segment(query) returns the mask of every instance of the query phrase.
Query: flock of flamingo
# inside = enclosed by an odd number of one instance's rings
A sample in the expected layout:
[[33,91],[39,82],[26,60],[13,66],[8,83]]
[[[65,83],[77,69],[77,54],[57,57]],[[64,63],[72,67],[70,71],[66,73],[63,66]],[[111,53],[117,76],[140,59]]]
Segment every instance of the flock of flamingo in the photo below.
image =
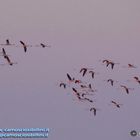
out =
[[[9,56],[6,52],[5,48],[3,47],[8,46],[15,47],[19,47],[23,48],[24,52],[26,53],[27,52],[27,48],[30,47],[42,47],[43,48],[48,47],[52,47],[50,45],[41,43],[38,45],[36,45],[32,46],[34,45],[29,45],[24,42],[20,40],[19,43],[19,45],[14,44],[9,41],[9,39],[6,39],[6,42],[4,44],[0,44],[0,45],[2,48],[1,52],[0,52],[5,60],[8,62],[6,63],[12,66],[13,64],[17,64],[17,62],[12,62],[10,58],[9,57]],[[6,64],[2,64],[0,65],[4,65]]]
[[[101,74],[99,73],[97,73],[94,68],[89,68],[83,67],[78,70],[75,77],[72,76],[73,74],[66,73],[66,80],[59,83],[59,87],[65,90],[75,98],[75,100],[76,100],[83,103],[83,102],[89,105],[88,111],[93,113],[95,117],[97,115],[97,111],[99,110],[96,105],[96,98],[95,98],[98,93],[100,94],[98,91],[101,89],[95,89],[95,83],[98,78],[98,76],[96,76]],[[133,88],[128,88],[130,87],[126,84],[121,84],[123,83],[119,82],[113,78],[113,79],[108,76],[107,76],[106,80],[101,80],[106,82],[106,86],[110,86],[110,88],[114,88],[119,87],[116,89],[120,89],[120,93],[121,92],[125,94],[128,95],[135,89]],[[115,63],[114,61],[106,59],[102,60],[100,60],[100,62],[103,66],[103,69],[107,69],[107,71],[111,71],[113,72],[115,67],[117,67],[114,65],[120,65],[120,63]],[[117,108],[119,109],[124,105],[114,99],[114,98],[109,100],[108,103],[110,105],[115,107],[113,108]],[[126,82],[132,81],[136,84],[140,85],[140,79],[139,77],[135,75],[134,77],[134,74],[131,78],[131,80],[126,80]],[[130,69],[130,72],[133,68],[133,70],[137,68],[138,67],[134,65],[129,63],[128,65],[122,66],[123,68]]]
[[[94,75],[98,74],[100,73],[94,72],[96,71],[92,68],[88,68],[84,67],[85,68],[80,68],[77,74],[78,75],[79,73],[81,77],[80,79],[72,76],[72,74],[66,73],[66,78],[68,79],[64,82],[60,82],[59,85],[59,87],[63,88],[66,90],[67,90],[74,95],[79,102],[88,102],[90,105],[89,111],[93,113],[95,117],[97,113],[97,110],[101,110],[96,107],[95,103],[96,101],[92,98],[95,98],[96,94],[94,93],[98,93],[98,90],[94,88],[93,87],[94,84],[96,80],[96,78],[98,78],[99,77]],[[49,45],[41,43],[38,45],[29,45],[24,42],[20,40],[18,45],[11,43],[8,38],[4,44],[0,44],[2,50],[0,51],[2,57],[6,60],[8,65],[12,66],[14,64],[18,64],[15,62],[11,61],[10,57],[9,59],[9,54],[7,54],[5,47],[6,46],[10,46],[19,47],[23,48],[23,50],[26,54],[28,46],[29,47],[41,47],[43,48],[48,47],[52,47]],[[115,67],[115,65],[119,65],[121,63],[115,63],[114,61],[106,59],[102,60],[101,61],[101,62],[104,66],[105,67],[112,70],[113,71]],[[126,85],[119,83],[118,85],[122,90],[123,93],[129,94],[131,90],[134,90],[134,88],[130,88]],[[113,87],[119,82],[109,77],[107,77],[106,82],[107,83],[109,83],[111,87]],[[119,102],[113,99],[111,101],[110,99],[110,104],[116,107],[117,108],[121,108],[121,105],[123,104],[117,103]],[[133,81],[134,81],[140,85],[140,78],[137,76],[133,76]],[[127,64],[126,68],[130,69],[134,69],[138,68],[134,65],[129,63],[130,64]],[[93,82],[84,77],[89,76],[93,81]],[[6,64],[2,64],[0,65],[4,65]]]

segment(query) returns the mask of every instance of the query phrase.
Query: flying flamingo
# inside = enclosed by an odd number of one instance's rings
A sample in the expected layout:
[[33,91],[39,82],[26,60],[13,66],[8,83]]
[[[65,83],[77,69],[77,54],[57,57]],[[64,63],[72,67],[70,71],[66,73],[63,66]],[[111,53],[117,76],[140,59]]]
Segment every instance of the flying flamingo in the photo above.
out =
[[127,92],[125,93],[129,94],[129,90],[132,88],[129,88],[123,85],[119,85]]
[[95,107],[91,107],[93,108],[90,108],[90,112],[93,111],[95,117],[96,115],[97,109]]
[[47,47],[51,47],[42,43],[39,44],[44,48]]
[[10,42],[8,38],[6,41],[6,45],[10,45]]
[[27,52],[27,47],[23,41],[20,41],[20,42],[22,45],[24,49],[24,52]]
[[133,77],[136,81],[137,82],[140,84],[140,82],[139,78],[135,76],[136,77]]
[[113,104],[118,108],[119,108],[121,107],[119,106],[123,104],[119,104],[118,103],[112,100],[111,103]]
[[6,49],[2,48],[2,52],[5,59],[7,55],[5,50]]
[[83,99],[88,101],[92,103],[93,103],[93,100],[90,99],[85,97],[84,99],[83,97]]
[[67,77],[69,81],[70,82],[74,82],[75,78],[71,78],[71,77],[67,72]]
[[9,40],[10,39],[6,39],[6,44],[0,44],[3,45],[7,45],[7,46],[11,45],[15,45],[16,44],[11,44]]
[[83,73],[82,76],[86,76],[85,75],[87,71],[87,68],[81,68],[80,73],[84,72]]
[[89,71],[89,73],[91,73],[92,78],[94,78],[95,72],[93,71]]
[[109,79],[108,79],[107,82],[110,82],[113,87],[114,81],[115,80]]
[[65,90],[66,87],[66,84],[64,83],[60,83],[59,87],[60,85],[60,87],[63,86]]
[[7,55],[6,54],[5,58],[9,64],[9,65],[13,65],[13,64]]
[[128,67],[131,68],[135,68],[137,67],[132,64],[128,64]]

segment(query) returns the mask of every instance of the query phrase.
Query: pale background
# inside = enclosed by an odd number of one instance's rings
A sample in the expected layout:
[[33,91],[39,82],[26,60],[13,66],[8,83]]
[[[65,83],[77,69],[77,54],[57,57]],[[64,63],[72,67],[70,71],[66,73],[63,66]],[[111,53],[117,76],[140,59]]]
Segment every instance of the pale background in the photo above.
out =
[[[19,45],[19,41],[22,40],[28,44],[36,45],[42,42],[50,44],[52,48],[28,48],[26,55],[23,51],[23,48],[5,47],[6,51],[10,56],[11,60],[19,64],[12,66],[0,66],[0,126],[2,128],[43,127],[50,127],[49,140],[86,140],[100,140],[105,139],[112,140],[124,140],[139,139],[140,136],[134,138],[130,136],[129,132],[134,129],[140,132],[140,112],[139,108],[140,104],[140,89],[139,85],[132,82],[125,82],[135,75],[140,76],[140,64],[139,60],[140,44],[140,0],[51,0],[0,0],[0,43],[4,43],[7,38],[13,43]],[[99,110],[96,117],[86,109],[90,106],[80,103],[73,99],[74,97],[67,94],[71,91],[59,88],[59,82],[66,79],[66,73],[76,75],[81,67],[94,67],[96,71],[100,71],[97,87],[99,96],[97,100],[97,107],[101,109]],[[107,84],[103,81],[107,76],[113,77],[126,83],[131,87],[135,88],[131,95],[122,94],[121,89],[106,88]],[[103,66],[100,60],[107,58],[120,63],[114,71],[108,70]],[[109,105],[108,104],[112,98],[117,100],[123,104],[120,110]],[[121,67],[129,63],[135,64],[138,68],[134,70],[130,70]],[[1,55],[1,63],[5,62]]]

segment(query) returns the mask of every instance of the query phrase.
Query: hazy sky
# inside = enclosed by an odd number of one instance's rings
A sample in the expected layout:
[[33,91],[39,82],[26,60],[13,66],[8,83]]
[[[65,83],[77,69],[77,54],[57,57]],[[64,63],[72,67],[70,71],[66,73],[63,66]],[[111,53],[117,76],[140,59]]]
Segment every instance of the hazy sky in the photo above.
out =
[[[23,48],[17,47],[5,47],[6,51],[10,56],[11,60],[19,64],[12,66],[0,66],[0,111],[0,128],[45,127],[50,127],[49,140],[57,140],[55,139],[66,140],[74,139],[81,140],[99,140],[103,139],[114,140],[124,140],[139,139],[140,136],[134,138],[130,136],[129,132],[134,129],[140,132],[139,120],[140,116],[140,112],[138,107],[140,104],[140,86],[133,80],[133,76],[140,76],[140,64],[139,60],[140,44],[140,1],[138,0],[63,0],[0,0],[0,44],[5,43],[5,39],[9,39],[11,43],[18,45],[20,40],[33,45],[43,43],[50,44],[52,48],[28,48],[27,53],[24,53]],[[96,106],[100,109],[95,117],[89,110],[89,104],[78,102],[71,93],[71,90],[64,90],[59,87],[59,82],[67,80],[66,73],[69,73],[81,79],[79,71],[81,67],[89,67],[93,68],[99,73],[94,82],[87,77],[83,80],[94,83],[97,89],[97,93]],[[118,85],[114,89],[107,84],[104,80],[111,77],[119,81],[116,85],[125,84],[134,89],[130,95],[126,95]],[[116,66],[114,70],[106,69],[100,61],[104,59],[110,59],[120,64]],[[123,104],[119,110],[109,104],[113,98]],[[129,62],[137,66],[137,69],[131,70],[124,68]],[[1,55],[0,65],[5,62]]]

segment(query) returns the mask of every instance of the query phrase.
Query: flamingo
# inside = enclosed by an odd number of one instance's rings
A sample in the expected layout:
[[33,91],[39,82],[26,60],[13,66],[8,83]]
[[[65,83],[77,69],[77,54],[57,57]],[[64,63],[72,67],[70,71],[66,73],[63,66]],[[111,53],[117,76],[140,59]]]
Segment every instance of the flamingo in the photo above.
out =
[[76,89],[74,88],[71,89],[76,93],[78,93]]
[[4,44],[0,44],[1,45],[14,45],[16,44],[11,44],[9,40],[10,39],[6,39],[6,43]]
[[84,99],[83,97],[83,99],[88,101],[92,103],[94,101],[90,99],[85,97]]
[[2,52],[5,59],[7,55],[5,50],[6,49],[2,48]]
[[129,88],[125,87],[127,86],[121,85],[121,87],[125,89],[126,93],[129,94]]
[[51,47],[42,43],[39,44],[44,48],[47,47]]
[[9,64],[9,65],[13,65],[13,64],[7,55],[4,57],[6,59]]
[[76,79],[75,78],[71,78],[71,76],[67,73],[68,80],[71,82],[72,82]]
[[96,115],[97,109],[95,107],[91,107],[93,108],[90,108],[90,112],[93,111],[95,117]]
[[109,79],[108,79],[107,82],[110,82],[113,87],[114,81],[115,80]]
[[63,86],[65,90],[66,87],[66,84],[64,83],[60,83],[59,87],[60,85],[60,87]]
[[20,41],[20,42],[22,45],[24,49],[24,52],[27,52],[27,47],[23,41]]
[[91,83],[90,85],[89,83],[89,88],[92,89]]
[[111,103],[114,104],[117,108],[121,108],[120,107],[121,104],[119,104],[112,100]]
[[140,84],[140,82],[139,78],[135,76],[136,77],[133,77],[136,81],[137,82]]
[[93,71],[89,71],[90,74],[91,72],[92,78],[94,78],[95,72]]
[[9,39],[6,40],[6,45],[11,45]]
[[87,71],[87,68],[82,68],[80,71],[80,73],[83,72],[82,76],[86,76],[85,75]]
[[134,66],[134,65],[129,63],[128,66],[130,68],[136,68],[136,66]]

